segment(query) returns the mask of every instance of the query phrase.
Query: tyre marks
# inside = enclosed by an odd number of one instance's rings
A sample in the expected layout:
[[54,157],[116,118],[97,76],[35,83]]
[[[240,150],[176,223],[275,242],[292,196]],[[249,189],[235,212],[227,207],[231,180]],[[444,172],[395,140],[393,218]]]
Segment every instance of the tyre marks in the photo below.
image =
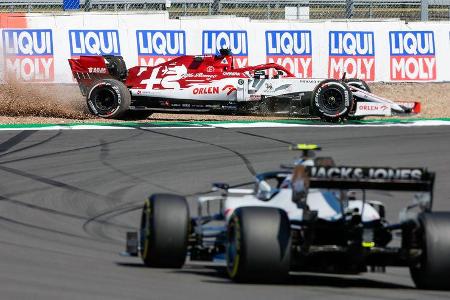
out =
[[30,136],[37,132],[36,130],[31,130],[29,131],[22,131],[5,141],[0,144],[0,153],[3,153],[7,151],[11,148],[18,144],[29,137]]

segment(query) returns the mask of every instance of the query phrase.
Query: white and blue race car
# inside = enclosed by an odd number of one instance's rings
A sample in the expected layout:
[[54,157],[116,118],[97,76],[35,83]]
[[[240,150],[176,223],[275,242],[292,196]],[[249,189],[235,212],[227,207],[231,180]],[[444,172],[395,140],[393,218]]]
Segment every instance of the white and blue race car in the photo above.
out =
[[[293,148],[303,150],[303,156],[290,167],[285,166],[282,170],[257,174],[253,188],[231,188],[227,184],[217,183],[213,185],[219,195],[198,197],[198,215],[191,218],[186,198],[171,194],[153,194],[146,201],[142,211],[140,231],[127,234],[127,253],[132,256],[140,256],[147,266],[178,268],[183,266],[187,256],[192,260],[210,261],[224,255],[229,277],[237,282],[256,282],[279,281],[288,277],[290,271],[325,272],[355,274],[371,270],[384,270],[386,266],[408,266],[417,288],[436,289],[447,289],[450,276],[450,212],[431,212],[434,180],[434,173],[421,168],[395,168],[336,166],[331,158],[312,158],[313,151],[321,149],[314,145],[297,145]],[[414,201],[400,213],[400,222],[391,225],[385,218],[385,206],[380,202],[366,199],[366,190],[410,191],[415,192]],[[398,232],[401,237],[401,243],[394,243],[393,235]],[[216,213],[210,212],[214,206]]]

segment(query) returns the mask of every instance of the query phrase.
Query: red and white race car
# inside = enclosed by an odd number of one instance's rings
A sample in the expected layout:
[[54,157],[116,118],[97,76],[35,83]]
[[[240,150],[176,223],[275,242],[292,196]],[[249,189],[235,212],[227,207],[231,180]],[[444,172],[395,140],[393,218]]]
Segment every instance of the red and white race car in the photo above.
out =
[[300,116],[317,117],[327,121],[339,121],[351,118],[360,118],[370,115],[388,115],[418,113],[421,105],[417,102],[394,103],[390,100],[372,94],[367,84],[360,79],[333,79],[297,78],[281,65],[270,63],[242,68],[236,68],[233,64],[233,58],[228,50],[224,49],[217,55],[205,55],[199,56],[191,55],[181,56],[153,67],[147,66],[137,66],[127,69],[123,58],[119,56],[84,56],[69,60],[73,75],[78,82],[82,93],[86,97],[89,110],[95,115],[106,118],[119,118],[129,115],[139,118],[146,118],[154,111],[177,112],[251,114]]

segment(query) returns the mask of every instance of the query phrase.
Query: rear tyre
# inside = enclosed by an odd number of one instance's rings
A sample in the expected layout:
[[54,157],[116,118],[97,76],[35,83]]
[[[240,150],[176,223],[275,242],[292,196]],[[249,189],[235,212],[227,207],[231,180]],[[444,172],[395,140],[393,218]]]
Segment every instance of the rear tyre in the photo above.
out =
[[422,243],[422,255],[420,261],[416,264],[410,267],[412,278],[417,288],[424,289],[430,289],[449,290],[450,266],[450,212],[433,212],[420,215],[419,220],[422,227],[421,230],[422,235],[420,239]]
[[239,282],[279,282],[287,278],[290,266],[291,245],[290,226],[289,220],[285,211],[276,208],[260,207],[243,207],[235,210],[228,225],[228,229],[226,249],[227,267],[228,274],[232,280]]
[[319,83],[314,90],[312,94],[311,102],[312,114],[321,118],[322,120],[330,122],[338,122],[346,119],[353,105],[354,100],[351,92],[348,86],[342,81],[332,79],[328,79]]
[[141,226],[141,256],[144,264],[150,267],[169,268],[181,268],[184,264],[187,253],[189,222],[189,211],[187,202],[185,198],[181,196],[169,194],[154,194],[146,201],[142,211]]
[[90,89],[86,98],[88,108],[91,113],[97,116],[105,118],[120,118],[129,108],[131,101],[131,95],[124,83],[115,79],[103,79],[96,82]]

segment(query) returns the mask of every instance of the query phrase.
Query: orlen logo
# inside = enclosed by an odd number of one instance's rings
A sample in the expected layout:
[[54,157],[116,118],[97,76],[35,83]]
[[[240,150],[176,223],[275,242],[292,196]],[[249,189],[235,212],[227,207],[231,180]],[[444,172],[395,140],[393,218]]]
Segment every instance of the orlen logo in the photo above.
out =
[[49,82],[54,80],[53,38],[51,29],[5,29],[3,32],[3,45],[5,56],[5,65],[7,74],[14,75],[16,79],[26,81]]
[[234,57],[234,63],[236,67],[243,67],[248,66],[248,46],[247,31],[203,31],[202,38],[202,54],[219,54],[220,49],[226,48],[231,50],[231,52]]
[[431,31],[389,31],[390,53],[390,80],[432,80],[436,79],[436,61],[435,52],[434,33]]
[[346,71],[346,78],[357,78],[369,81],[373,81],[375,78],[375,57],[374,36],[374,32],[344,31],[329,31],[329,48],[328,75],[332,78],[341,78]]
[[311,35],[311,31],[265,31],[266,47],[266,63],[276,63],[283,66],[296,76],[302,78],[308,78],[312,77],[312,56]]
[[185,31],[155,30],[136,30],[136,36],[138,53],[139,65],[146,66],[154,66],[179,56],[186,54]]
[[71,56],[76,57],[82,55],[120,55],[119,34],[117,30],[69,30],[69,36]]

